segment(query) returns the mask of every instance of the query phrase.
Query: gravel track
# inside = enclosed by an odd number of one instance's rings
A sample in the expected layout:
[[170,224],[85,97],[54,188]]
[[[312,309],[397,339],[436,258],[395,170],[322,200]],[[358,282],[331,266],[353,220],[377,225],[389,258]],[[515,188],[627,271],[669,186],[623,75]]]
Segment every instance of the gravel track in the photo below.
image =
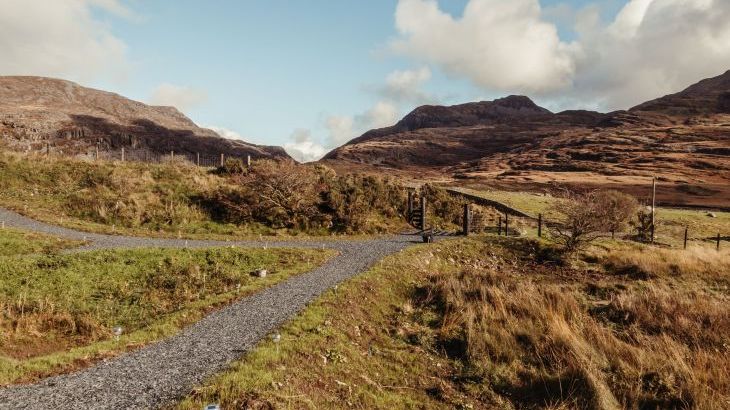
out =
[[84,233],[39,222],[0,208],[0,221],[5,221],[5,226],[46,233],[59,236],[90,241],[82,250],[126,248],[195,248],[219,246],[309,248],[325,248],[339,250],[338,255],[316,269],[255,293],[209,315],[170,338],[102,362],[90,368],[71,374],[51,377],[32,385],[12,386],[0,389],[0,409],[137,409],[158,408],[185,395],[207,378],[223,370],[233,361],[241,357],[261,340],[299,312],[316,297],[337,284],[366,270],[384,257],[402,250],[416,241],[413,236],[395,236],[381,239],[354,241],[327,241],[307,240],[263,242],[259,241],[237,241],[233,242],[142,238]]

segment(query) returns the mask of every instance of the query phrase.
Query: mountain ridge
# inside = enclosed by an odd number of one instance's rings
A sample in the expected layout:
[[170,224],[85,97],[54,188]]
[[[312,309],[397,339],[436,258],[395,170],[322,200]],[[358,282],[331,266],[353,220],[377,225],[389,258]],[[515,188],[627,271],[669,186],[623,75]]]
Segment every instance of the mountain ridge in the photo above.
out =
[[27,151],[42,150],[48,143],[55,151],[68,155],[86,155],[99,144],[102,150],[115,151],[123,147],[146,150],[157,153],[167,153],[171,151],[219,155],[243,156],[250,155],[255,158],[274,158],[291,159],[282,147],[261,146],[242,141],[225,139],[212,130],[199,127],[175,107],[148,105],[111,92],[85,87],[67,80],[44,77],[26,76],[0,76],[0,135],[13,148]]
[[493,101],[461,104],[448,107],[436,106],[418,107],[393,126],[369,131],[327,154],[322,162],[338,170],[351,171],[400,173],[407,177],[451,180],[460,183],[487,183],[495,185],[543,189],[556,185],[638,187],[654,176],[661,177],[673,187],[672,202],[687,203],[682,196],[691,196],[703,203],[730,200],[730,70],[724,74],[698,82],[679,92],[640,104],[633,108],[606,113],[584,110],[570,110],[554,113],[536,105],[526,96],[512,96]]

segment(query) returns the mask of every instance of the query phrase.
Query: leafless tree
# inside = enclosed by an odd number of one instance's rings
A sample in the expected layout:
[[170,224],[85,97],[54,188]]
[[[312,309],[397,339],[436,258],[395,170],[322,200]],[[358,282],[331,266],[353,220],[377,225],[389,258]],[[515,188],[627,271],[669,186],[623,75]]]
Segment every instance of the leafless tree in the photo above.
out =
[[551,226],[552,234],[555,241],[560,244],[565,254],[571,254],[585,247],[608,232],[619,231],[626,227],[631,217],[636,213],[637,203],[633,197],[616,191],[590,191],[583,193],[568,193],[553,206],[552,212],[559,216],[559,221]]

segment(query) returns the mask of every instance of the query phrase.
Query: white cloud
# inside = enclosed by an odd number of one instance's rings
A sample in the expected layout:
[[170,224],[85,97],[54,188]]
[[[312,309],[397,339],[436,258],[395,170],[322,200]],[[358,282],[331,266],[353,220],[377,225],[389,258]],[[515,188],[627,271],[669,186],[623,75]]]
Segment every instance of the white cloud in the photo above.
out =
[[[440,10],[437,0],[400,0],[396,12],[396,27],[401,36],[392,42],[391,49],[418,61],[437,65],[447,73],[466,78],[486,91],[535,95],[556,102],[603,109],[624,109],[641,102],[677,91],[701,79],[723,73],[730,68],[730,2],[726,0],[629,0],[612,22],[604,23],[599,16],[600,4],[595,2],[574,13],[567,7],[542,10],[539,0],[468,0],[462,17],[456,18]],[[563,21],[572,15],[577,39],[569,43],[560,40],[556,25],[548,21]]]
[[185,86],[179,86],[171,84],[160,84],[153,92],[149,100],[150,104],[165,106],[172,106],[184,112],[205,102],[208,97],[205,91]]
[[588,14],[579,22],[582,53],[576,56],[577,70],[574,89],[568,91],[576,100],[592,102],[598,106],[610,109],[627,108],[650,99],[678,91],[704,78],[719,75],[730,69],[730,2],[723,0],[631,0],[610,25],[602,26]]
[[326,119],[325,124],[329,134],[329,142],[328,146],[333,148],[344,144],[371,129],[387,127],[395,124],[398,120],[400,112],[396,105],[388,101],[378,101],[374,106],[362,113],[354,116],[331,116]]
[[401,36],[390,45],[394,51],[421,61],[437,64],[448,73],[469,78],[478,85],[493,90],[507,90],[520,89],[530,92],[543,92],[558,89],[569,85],[575,69],[571,55],[572,46],[561,42],[555,26],[542,19],[539,0],[470,0],[466,6],[462,17],[457,19],[442,11],[436,0],[400,0],[396,10],[396,27]]
[[436,99],[421,89],[422,85],[431,79],[432,74],[431,69],[425,66],[415,70],[394,71],[387,76],[385,84],[380,90],[380,94],[387,99],[399,102],[406,102],[418,104],[423,104],[432,102]]
[[378,101],[375,105],[363,114],[356,117],[356,126],[360,129],[364,129],[381,128],[394,125],[398,121],[399,113],[399,108],[394,104],[387,101]]
[[204,126],[201,128],[206,128],[211,130],[215,132],[224,138],[229,139],[235,140],[246,141],[246,139],[237,132],[223,127],[213,126]]
[[325,121],[325,126],[329,133],[329,146],[336,146],[341,145],[353,138],[355,132],[354,129],[354,119],[350,116],[330,116]]
[[297,161],[304,162],[316,161],[325,155],[328,151],[322,145],[314,141],[310,130],[304,129],[296,129],[291,136],[292,142],[286,143],[283,148]]
[[306,162],[316,160],[325,155],[328,150],[342,145],[357,137],[370,129],[381,128],[394,125],[399,119],[401,112],[399,104],[416,102],[431,98],[421,90],[421,86],[431,78],[431,71],[427,66],[416,70],[393,71],[385,80],[385,85],[374,90],[381,98],[374,105],[363,112],[353,115],[331,115],[325,118],[323,125],[327,132],[327,136],[324,144],[315,141],[310,131],[305,129],[296,130],[291,137],[292,141],[283,146],[295,159]]
[[103,78],[119,80],[125,77],[129,66],[126,56],[126,45],[110,31],[109,27],[95,18],[92,12],[94,7],[100,8],[107,12],[124,17],[133,17],[132,13],[117,0],[1,0],[0,8],[0,75],[33,75],[59,77],[83,82]]

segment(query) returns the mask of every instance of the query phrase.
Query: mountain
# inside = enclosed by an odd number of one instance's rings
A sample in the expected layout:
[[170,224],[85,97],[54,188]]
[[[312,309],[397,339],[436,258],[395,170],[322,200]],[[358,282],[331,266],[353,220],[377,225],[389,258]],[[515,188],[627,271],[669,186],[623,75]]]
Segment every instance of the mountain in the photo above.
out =
[[524,96],[512,96],[492,101],[463,104],[449,107],[427,106],[417,108],[394,126],[370,131],[327,154],[322,161],[336,169],[396,173],[420,179],[439,179],[467,185],[483,185],[503,189],[543,190],[557,186],[612,187],[645,195],[647,183],[654,175],[661,178],[660,198],[666,203],[686,205],[708,205],[727,207],[730,194],[730,71],[718,77],[702,81],[681,92],[642,104],[629,110],[604,113],[582,110],[575,110],[553,113]]
[[253,145],[242,141],[225,139],[213,131],[199,127],[192,121],[173,107],[152,106],[128,99],[116,94],[83,87],[70,81],[40,77],[0,76],[0,139],[12,148],[25,151],[44,150],[48,143],[53,151],[69,155],[90,155],[98,143],[102,151],[117,151],[124,147],[130,150],[141,150],[160,154],[174,152],[206,155],[251,156],[255,158],[290,158],[283,148]]
[[715,114],[721,113],[730,114],[730,71],[719,76],[703,80],[678,93],[669,95],[644,103],[632,108],[631,111],[642,111],[659,112],[671,115],[680,115],[685,116],[692,115]]

